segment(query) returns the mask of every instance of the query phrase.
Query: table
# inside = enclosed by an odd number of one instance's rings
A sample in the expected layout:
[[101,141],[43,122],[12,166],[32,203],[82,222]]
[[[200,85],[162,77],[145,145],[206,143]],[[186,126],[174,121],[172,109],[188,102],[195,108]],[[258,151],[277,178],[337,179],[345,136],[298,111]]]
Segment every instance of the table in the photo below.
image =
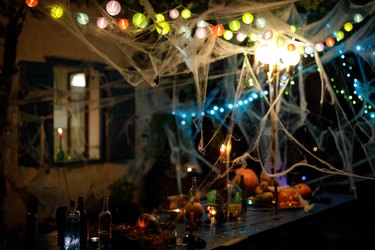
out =
[[[274,209],[266,209],[249,206],[246,216],[245,221],[239,221],[227,222],[220,225],[210,225],[204,224],[197,230],[193,231],[193,235],[206,241],[206,249],[219,249],[236,245],[237,244],[246,244],[246,240],[250,243],[252,237],[260,233],[280,227],[282,227],[294,222],[303,220],[317,215],[332,208],[337,207],[354,200],[352,196],[348,195],[333,193],[323,193],[318,196],[322,198],[326,198],[331,202],[322,202],[316,203],[314,207],[310,212],[306,212],[302,209],[279,209],[277,214]],[[39,236],[40,250],[48,249],[49,250],[59,249],[57,243],[57,232],[55,231],[48,234]],[[176,229],[178,236],[177,245],[175,249],[179,250],[186,249],[186,244],[182,244],[182,239],[185,235],[191,233],[186,230],[186,224],[179,223]]]

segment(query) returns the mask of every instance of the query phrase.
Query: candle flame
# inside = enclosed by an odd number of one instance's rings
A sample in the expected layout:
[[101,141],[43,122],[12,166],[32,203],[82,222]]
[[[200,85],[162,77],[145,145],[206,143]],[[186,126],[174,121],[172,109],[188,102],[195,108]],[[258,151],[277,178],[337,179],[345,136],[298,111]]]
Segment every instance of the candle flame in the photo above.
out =
[[59,128],[57,129],[59,136],[62,136],[63,134],[63,129],[61,128]]
[[221,153],[225,153],[226,148],[225,144],[222,144],[220,150]]

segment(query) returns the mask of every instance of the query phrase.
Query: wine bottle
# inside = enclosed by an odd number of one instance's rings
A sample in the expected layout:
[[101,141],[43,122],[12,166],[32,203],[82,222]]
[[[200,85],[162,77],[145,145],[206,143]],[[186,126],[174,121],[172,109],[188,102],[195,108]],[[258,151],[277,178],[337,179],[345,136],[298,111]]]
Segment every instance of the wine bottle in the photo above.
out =
[[88,245],[89,235],[89,223],[88,216],[83,204],[84,202],[83,197],[79,196],[78,199],[78,204],[77,208],[80,213],[80,244],[81,250],[83,250],[87,249]]
[[247,212],[247,201],[248,203],[247,196],[247,192],[244,179],[244,175],[241,175],[240,177],[240,181],[239,185],[242,191],[241,203],[242,205],[242,211],[243,217]]
[[64,240],[64,250],[80,250],[80,213],[75,207],[75,202],[73,199],[70,204],[70,208],[67,212],[65,221]]
[[108,197],[104,197],[103,200],[103,208],[99,215],[98,231],[99,243],[99,248],[107,250],[107,249],[111,249],[112,229],[112,216],[109,210],[108,203]]

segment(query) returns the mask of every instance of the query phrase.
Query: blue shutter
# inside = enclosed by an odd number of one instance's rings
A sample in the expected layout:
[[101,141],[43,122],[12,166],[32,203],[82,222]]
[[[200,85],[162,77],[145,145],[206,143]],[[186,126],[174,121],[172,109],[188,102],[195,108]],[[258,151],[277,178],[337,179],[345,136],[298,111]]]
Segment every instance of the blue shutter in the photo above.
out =
[[[44,145],[45,150],[44,159],[45,163],[52,164],[53,160],[53,90],[53,73],[51,65],[46,63],[34,62],[20,62],[20,100],[24,101],[31,93],[36,94],[42,94],[42,95],[25,102],[21,102],[20,108],[21,116],[20,138],[21,140],[19,151],[19,160],[21,165],[26,166],[39,166],[42,164],[40,150],[40,136],[41,126],[43,122],[46,138]],[[38,119],[30,119],[34,117]]]

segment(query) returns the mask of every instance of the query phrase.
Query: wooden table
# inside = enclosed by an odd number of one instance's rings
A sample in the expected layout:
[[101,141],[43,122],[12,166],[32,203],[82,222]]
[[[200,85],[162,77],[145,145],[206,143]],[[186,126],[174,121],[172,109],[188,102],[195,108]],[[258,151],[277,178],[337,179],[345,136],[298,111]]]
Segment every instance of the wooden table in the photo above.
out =
[[[318,196],[328,198],[331,202],[316,203],[314,207],[310,212],[306,212],[302,209],[280,209],[276,214],[274,209],[265,209],[249,206],[247,212],[245,221],[226,222],[220,225],[210,225],[204,224],[197,230],[193,231],[193,235],[206,241],[206,249],[216,249],[234,246],[237,244],[245,244],[248,240],[250,245],[252,237],[260,233],[277,228],[286,226],[291,223],[298,221],[302,221],[307,218],[310,218],[319,214],[322,212],[349,202],[353,201],[353,197],[349,195],[338,194],[334,193],[325,193]],[[57,243],[57,232],[51,232],[51,233],[39,236],[39,249],[42,250],[46,249],[51,250],[59,249]],[[191,233],[186,230],[186,224],[178,224],[176,229],[178,236],[176,249],[186,249],[187,247],[182,240],[185,235]]]

